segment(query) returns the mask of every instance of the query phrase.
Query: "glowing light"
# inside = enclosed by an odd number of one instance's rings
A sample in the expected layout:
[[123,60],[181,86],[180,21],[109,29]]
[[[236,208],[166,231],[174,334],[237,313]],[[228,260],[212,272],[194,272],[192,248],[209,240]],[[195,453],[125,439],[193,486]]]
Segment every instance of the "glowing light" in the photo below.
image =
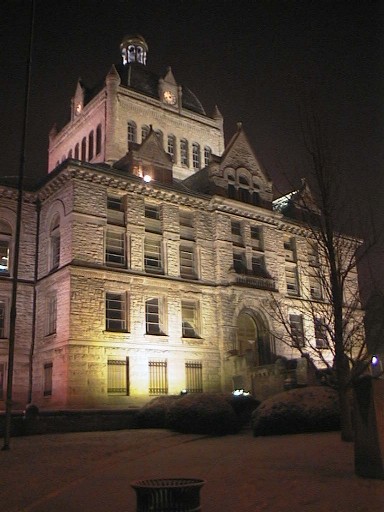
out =
[[249,396],[250,394],[250,392],[248,391],[244,391],[244,389],[237,389],[231,392],[235,396]]
[[188,393],[189,392],[185,389],[183,389],[180,391],[180,395],[184,395]]
[[143,180],[147,183],[148,183],[152,180],[151,176],[148,175],[144,175]]
[[371,363],[374,367],[375,366],[379,363],[379,361],[378,357],[374,355],[374,357],[373,355],[371,359]]

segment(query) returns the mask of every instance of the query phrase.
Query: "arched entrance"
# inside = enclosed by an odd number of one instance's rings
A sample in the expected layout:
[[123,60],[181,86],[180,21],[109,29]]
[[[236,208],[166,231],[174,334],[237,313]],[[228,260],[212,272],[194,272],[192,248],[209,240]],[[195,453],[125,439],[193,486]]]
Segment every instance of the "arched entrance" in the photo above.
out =
[[245,356],[248,366],[259,366],[273,363],[274,353],[271,346],[270,337],[267,331],[265,323],[260,316],[250,311],[242,311],[237,318],[236,329],[237,348],[239,356]]

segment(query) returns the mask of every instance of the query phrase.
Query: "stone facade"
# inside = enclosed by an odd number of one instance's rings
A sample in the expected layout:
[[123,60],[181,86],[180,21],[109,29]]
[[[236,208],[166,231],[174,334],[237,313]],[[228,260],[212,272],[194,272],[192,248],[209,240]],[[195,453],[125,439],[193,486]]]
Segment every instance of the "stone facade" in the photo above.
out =
[[[189,90],[184,89],[189,108],[184,107],[182,91],[169,71],[159,86],[157,98],[124,83],[114,67],[106,78],[106,86],[89,101],[80,83],[73,98],[71,123],[50,136],[49,176],[39,189],[25,196],[22,220],[15,360],[14,403],[22,409],[29,400],[44,409],[136,406],[159,394],[179,394],[181,390],[220,392],[240,387],[252,391],[258,399],[283,389],[288,372],[282,361],[298,358],[295,378],[306,384],[306,360],[300,359],[300,351],[282,342],[283,327],[270,312],[272,298],[282,303],[287,315],[297,312],[299,303],[324,304],[323,297],[313,301],[309,273],[308,230],[272,208],[272,183],[258,161],[241,127],[224,150],[222,119],[217,110],[210,119]],[[4,315],[0,345],[0,371],[6,373],[11,290],[13,269],[11,262],[0,274],[0,302]],[[17,192],[6,186],[0,188],[0,218],[10,233],[0,234],[9,248],[9,262],[13,261]],[[127,124],[133,120],[136,127],[149,126],[144,143],[140,138],[127,145]],[[188,139],[189,166],[180,164],[179,139]],[[166,144],[169,134],[173,134],[178,149],[172,166]],[[315,337],[313,321],[309,316],[302,320],[307,340]],[[162,130],[164,146],[150,143],[157,129]],[[192,142],[198,143],[200,164],[193,163]],[[148,174],[154,176],[154,166],[161,179],[144,180]],[[207,146],[211,150],[208,161],[202,152]],[[331,359],[331,352],[324,347],[324,358]],[[84,140],[84,154],[82,159],[81,146]],[[150,147],[153,164],[148,160]]]

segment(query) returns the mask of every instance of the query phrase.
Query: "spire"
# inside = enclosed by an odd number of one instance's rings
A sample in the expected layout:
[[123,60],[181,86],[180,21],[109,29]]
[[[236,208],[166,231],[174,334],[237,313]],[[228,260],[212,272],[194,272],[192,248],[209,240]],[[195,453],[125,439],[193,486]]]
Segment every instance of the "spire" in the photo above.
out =
[[137,62],[141,64],[146,65],[146,57],[148,50],[148,46],[145,40],[142,36],[138,35],[129,35],[124,37],[120,47],[123,64],[124,66],[133,62]]
[[223,118],[223,117],[217,105],[215,105],[212,116],[214,120],[222,120]]
[[106,84],[114,82],[118,84],[116,85],[120,85],[121,81],[120,75],[118,73],[114,64],[112,66],[106,77]]

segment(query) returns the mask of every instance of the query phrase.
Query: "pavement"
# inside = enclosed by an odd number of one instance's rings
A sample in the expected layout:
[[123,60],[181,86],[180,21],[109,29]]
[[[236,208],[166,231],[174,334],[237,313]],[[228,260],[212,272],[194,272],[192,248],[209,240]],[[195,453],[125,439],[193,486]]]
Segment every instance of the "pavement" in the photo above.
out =
[[12,438],[9,451],[0,451],[0,512],[136,512],[136,494],[129,484],[137,479],[190,477],[204,479],[205,483],[200,492],[201,511],[206,512],[282,512],[293,510],[300,512],[384,512],[384,481],[361,478],[354,474],[354,444],[341,442],[338,432],[265,437],[254,438],[248,429],[236,435],[221,437],[211,437],[178,434],[163,429],[102,432],[56,434]]

